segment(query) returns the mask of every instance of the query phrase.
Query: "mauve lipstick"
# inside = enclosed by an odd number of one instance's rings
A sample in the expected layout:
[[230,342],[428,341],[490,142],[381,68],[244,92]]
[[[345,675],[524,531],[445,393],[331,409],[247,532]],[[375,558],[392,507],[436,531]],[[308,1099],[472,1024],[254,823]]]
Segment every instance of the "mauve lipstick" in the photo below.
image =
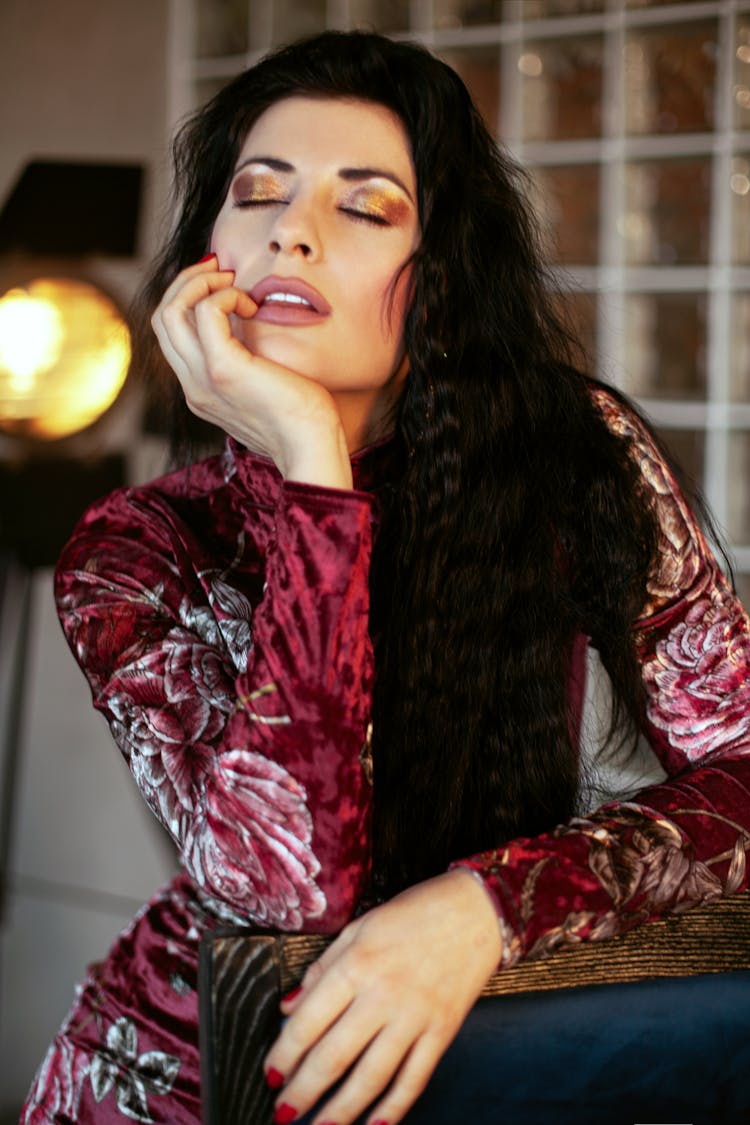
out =
[[[279,325],[302,326],[322,322],[331,312],[331,307],[319,291],[299,278],[283,277],[271,275],[261,281],[250,290],[249,295],[258,306],[258,311],[252,319],[256,321]],[[287,296],[292,299],[285,303],[282,296]],[[276,294],[280,295],[280,300],[273,300]]]

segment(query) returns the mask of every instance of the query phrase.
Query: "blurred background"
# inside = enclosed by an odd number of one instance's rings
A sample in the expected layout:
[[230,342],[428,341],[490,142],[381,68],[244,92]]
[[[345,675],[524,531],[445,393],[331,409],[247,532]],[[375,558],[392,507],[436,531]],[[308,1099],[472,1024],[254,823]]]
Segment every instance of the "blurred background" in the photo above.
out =
[[51,597],[51,562],[86,500],[122,481],[138,482],[163,471],[165,440],[150,430],[140,388],[130,377],[100,419],[59,434],[27,405],[37,371],[83,370],[82,353],[13,367],[2,320],[21,325],[21,305],[2,304],[7,294],[47,299],[33,281],[66,278],[68,305],[92,288],[104,301],[102,316],[123,316],[168,220],[168,140],[184,115],[270,46],[327,27],[366,27],[421,40],[460,72],[493,130],[529,168],[561,300],[581,339],[590,368],[636,397],[687,472],[702,487],[733,552],[740,595],[750,598],[750,0],[127,0],[0,0],[0,747],[0,860],[0,1122],[14,1121],[34,1070],[71,999],[73,984],[175,865],[168,843],[137,794],[59,631]]

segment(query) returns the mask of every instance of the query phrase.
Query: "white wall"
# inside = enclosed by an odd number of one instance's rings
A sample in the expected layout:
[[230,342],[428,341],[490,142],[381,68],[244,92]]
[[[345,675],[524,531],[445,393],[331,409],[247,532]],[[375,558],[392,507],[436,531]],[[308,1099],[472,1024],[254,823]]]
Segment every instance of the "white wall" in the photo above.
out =
[[[88,962],[100,956],[141,902],[172,872],[173,856],[160,829],[141,801],[102,720],[92,711],[87,687],[62,638],[52,604],[50,572],[42,571],[35,576],[28,690],[11,859],[11,892],[0,928],[0,1121],[14,1121],[34,1070],[71,999],[74,985]],[[110,275],[117,296],[127,302],[137,284],[141,265],[153,249],[156,218],[161,210],[165,183],[165,109],[168,0],[0,0],[0,197],[4,198],[27,160],[33,157],[140,161],[146,166],[147,186],[138,260],[132,263],[98,262],[95,269]],[[17,574],[5,605],[0,636],[0,736],[4,734],[9,673],[14,658],[15,620],[20,579]]]

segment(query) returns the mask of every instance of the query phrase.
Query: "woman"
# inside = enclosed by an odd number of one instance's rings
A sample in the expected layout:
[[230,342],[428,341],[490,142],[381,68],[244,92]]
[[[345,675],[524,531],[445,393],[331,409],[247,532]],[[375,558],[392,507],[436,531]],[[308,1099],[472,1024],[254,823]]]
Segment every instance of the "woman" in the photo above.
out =
[[[742,887],[749,825],[748,625],[649,431],[623,400],[565,363],[565,336],[552,314],[517,170],[496,150],[457,75],[419,48],[367,35],[328,34],[274,54],[230,84],[185,128],[176,151],[182,210],[148,288],[156,337],[192,412],[227,432],[226,451],[148,485],[115,493],[87,512],[58,566],[57,591],[64,629],[146,799],[178,844],[185,871],[144,909],[85,983],[36,1080],[23,1121],[199,1120],[195,963],[199,932],[225,918],[286,930],[343,932],[282,1006],[288,1020],[264,1063],[281,1123],[296,1120],[317,1104],[314,1125],[402,1121],[493,970],[575,940],[594,940]],[[579,752],[583,652],[588,638],[601,653],[615,688],[612,739],[622,741],[625,720],[645,729],[670,780],[589,814]]]

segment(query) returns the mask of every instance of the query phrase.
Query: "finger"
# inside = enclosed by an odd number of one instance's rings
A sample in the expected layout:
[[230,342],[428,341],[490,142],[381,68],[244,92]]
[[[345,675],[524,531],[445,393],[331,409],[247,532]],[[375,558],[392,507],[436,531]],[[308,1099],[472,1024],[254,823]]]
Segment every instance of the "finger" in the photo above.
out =
[[257,310],[257,306],[246,293],[233,287],[215,292],[197,304],[195,311],[195,325],[196,339],[204,359],[207,385],[213,393],[223,396],[226,390],[232,387],[237,378],[238,372],[243,371],[250,362],[254,364],[254,372],[256,377],[266,369],[266,364],[251,352],[244,342],[233,333],[230,317],[235,316],[248,320]]
[[230,316],[234,315],[244,319],[250,319],[257,311],[258,306],[244,291],[233,286],[217,288],[196,304],[193,311],[198,336],[206,350],[213,348],[223,348],[227,340],[234,339],[231,329]]
[[183,282],[178,292],[169,301],[165,298],[152,317],[152,325],[165,357],[181,379],[189,374],[191,370],[198,372],[203,369],[205,359],[195,320],[195,307],[202,301],[209,300],[213,292],[225,290],[232,284],[233,276],[230,271],[191,278]]
[[[363,1043],[359,1055],[343,1040],[336,1061],[336,1073],[332,1076],[329,1071],[317,1071],[316,1067],[325,1067],[330,1059],[324,1054],[331,1032],[304,1063],[281,1098],[289,1104],[305,1109],[319,1101],[322,1095],[351,1068],[350,1072],[341,1085],[326,1102],[315,1120],[316,1124],[333,1121],[340,1125],[347,1125],[358,1118],[389,1085],[402,1066],[414,1043],[415,1035],[412,1025],[405,1021],[400,1025],[391,1025],[378,1031],[369,1041]],[[350,1043],[356,1036],[349,1028],[348,1035]],[[344,1020],[342,1019],[342,1037],[344,1032]],[[334,1058],[332,1046],[329,1057]]]
[[[430,1031],[418,1038],[406,1056],[392,1083],[388,1088],[385,1095],[371,1110],[367,1119],[367,1125],[376,1125],[385,1121],[390,1125],[397,1125],[412,1107],[426,1087],[439,1061],[450,1042]],[[348,1125],[349,1119],[329,1115],[331,1120],[340,1120],[342,1125]],[[378,1095],[376,1091],[371,1100]]]
[[352,1003],[355,994],[351,981],[334,966],[325,972],[313,987],[305,989],[296,1009],[283,1026],[282,1030],[265,1059],[265,1069],[279,1072],[286,1078],[294,1073],[305,1055]]
[[201,274],[207,274],[213,272],[221,272],[216,254],[211,254],[192,264],[179,272],[172,281],[163,295],[161,303],[172,298],[179,290],[182,284],[188,279]]
[[[288,1082],[278,1101],[294,1106],[298,1113],[303,1113],[316,1104],[346,1073],[355,1062],[362,1057],[371,1043],[383,1031],[383,1020],[367,1006],[354,1002],[306,1054]],[[386,1079],[394,1072],[410,1043],[408,1036],[398,1054],[391,1060]],[[369,1086],[359,1107],[363,1108],[382,1091],[382,1086],[377,1086],[369,1093]],[[356,1067],[358,1075],[362,1066],[361,1060]],[[363,1094],[362,1089],[358,1085],[357,1092]],[[335,1117],[336,1122],[341,1125],[339,1117]]]
[[354,939],[357,927],[356,923],[346,927],[318,958],[308,967],[299,985],[282,998],[281,1007],[283,1014],[288,1015],[298,1007],[302,1000],[318,982],[326,971],[333,966],[339,957]]
[[196,305],[210,296],[215,291],[231,287],[234,279],[234,274],[232,270],[220,271],[216,270],[210,273],[203,273],[192,276],[181,274],[169,288],[152,316],[152,324],[156,330],[157,323],[163,325],[167,331],[173,323],[179,326],[180,321],[185,321],[194,310]]

